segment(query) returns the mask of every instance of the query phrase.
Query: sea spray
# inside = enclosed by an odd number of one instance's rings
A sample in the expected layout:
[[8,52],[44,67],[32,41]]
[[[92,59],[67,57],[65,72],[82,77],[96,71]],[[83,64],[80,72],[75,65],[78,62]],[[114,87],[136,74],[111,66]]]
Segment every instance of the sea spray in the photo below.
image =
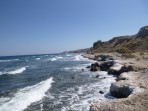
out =
[[0,111],[21,111],[27,108],[27,105],[28,107],[31,103],[39,101],[45,96],[45,94],[49,89],[52,85],[51,84],[53,83],[53,79],[51,76],[50,78],[35,85],[26,87],[17,91],[17,92],[11,100],[7,102],[0,106]]
[[0,75],[7,74],[12,74],[13,75],[23,73],[26,69],[26,67],[20,67],[22,68],[18,68],[13,71],[4,72],[0,72]]
[[7,74],[18,74],[24,72],[26,69],[26,67],[22,67],[22,68],[17,69],[13,71],[7,72]]

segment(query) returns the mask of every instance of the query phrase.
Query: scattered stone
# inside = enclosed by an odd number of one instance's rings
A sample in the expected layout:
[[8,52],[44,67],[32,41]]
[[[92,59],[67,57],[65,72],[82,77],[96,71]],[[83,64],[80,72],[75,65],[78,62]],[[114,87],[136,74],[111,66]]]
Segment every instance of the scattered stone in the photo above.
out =
[[103,91],[99,91],[100,94],[104,94],[104,92]]
[[143,58],[144,59],[148,59],[148,55],[144,55]]
[[100,77],[98,76],[100,75],[96,75],[96,78]]
[[71,79],[75,79],[74,75],[73,77],[72,75]]
[[107,59],[109,60],[113,60],[115,59],[111,57],[109,58]]
[[141,58],[137,58],[136,61],[139,61],[140,59]]
[[129,80],[126,78],[119,78],[119,80]]
[[87,68],[91,68],[90,64],[89,66],[85,67]]

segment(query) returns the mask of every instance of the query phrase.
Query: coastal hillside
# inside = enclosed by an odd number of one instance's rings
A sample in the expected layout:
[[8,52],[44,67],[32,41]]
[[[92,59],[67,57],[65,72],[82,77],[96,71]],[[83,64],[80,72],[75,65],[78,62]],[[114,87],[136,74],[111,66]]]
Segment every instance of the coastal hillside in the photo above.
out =
[[63,54],[68,53],[86,53],[89,49],[90,48],[87,48],[83,49],[79,49],[70,51],[66,51],[62,52]]
[[138,51],[139,52],[147,52],[148,50],[148,26],[145,26],[141,28],[140,29],[138,33],[134,35],[130,35],[124,36],[114,37],[110,40],[105,42],[103,42],[100,40],[99,40],[94,43],[93,42],[93,47],[90,48],[87,52],[87,53],[91,54],[103,52],[110,52],[127,53],[133,53]]

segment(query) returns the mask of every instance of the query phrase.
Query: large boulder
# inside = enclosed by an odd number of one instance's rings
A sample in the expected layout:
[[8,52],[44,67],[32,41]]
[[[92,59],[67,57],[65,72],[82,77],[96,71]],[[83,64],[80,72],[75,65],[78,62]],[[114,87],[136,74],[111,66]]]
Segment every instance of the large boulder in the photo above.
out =
[[119,75],[120,74],[120,70],[123,65],[118,63],[116,64],[115,64],[111,67],[108,69],[108,74]]
[[130,66],[123,65],[125,66],[122,66],[120,70],[120,74],[124,72],[126,72],[133,71],[134,70],[133,66],[129,65]]
[[118,78],[118,80],[129,80],[130,76],[131,78],[131,73],[127,72],[124,72],[123,74],[122,72]]
[[101,68],[99,68],[99,64],[97,62],[92,64],[91,65],[90,71],[97,71]]
[[133,86],[132,86],[128,84],[122,84],[116,83],[112,83],[110,89],[110,91],[111,95],[117,98],[126,98],[132,93],[134,89]]
[[100,67],[99,65],[101,71],[107,71],[110,67],[114,65],[116,63],[113,61],[106,61],[101,64],[100,63]]
[[114,66],[109,68],[108,73],[108,74],[119,75],[124,72],[126,72],[133,71],[133,69],[134,71],[133,66],[129,65],[129,66],[124,65],[124,66],[120,64],[115,64]]

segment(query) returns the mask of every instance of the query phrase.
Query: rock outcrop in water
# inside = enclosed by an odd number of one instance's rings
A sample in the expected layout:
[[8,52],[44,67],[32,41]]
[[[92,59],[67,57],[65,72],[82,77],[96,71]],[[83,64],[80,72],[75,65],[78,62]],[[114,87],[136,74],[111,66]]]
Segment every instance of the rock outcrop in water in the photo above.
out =
[[114,65],[115,62],[113,61],[106,61],[102,63],[99,65],[99,66],[102,72],[103,71],[107,71],[110,67]]
[[100,70],[99,65],[97,62],[92,64],[91,65],[90,71],[96,71]]
[[[106,61],[100,64],[97,63],[99,62],[93,63],[92,63],[90,67],[90,71],[107,71],[110,67],[114,65],[114,61]],[[89,68],[88,66],[87,68]]]

